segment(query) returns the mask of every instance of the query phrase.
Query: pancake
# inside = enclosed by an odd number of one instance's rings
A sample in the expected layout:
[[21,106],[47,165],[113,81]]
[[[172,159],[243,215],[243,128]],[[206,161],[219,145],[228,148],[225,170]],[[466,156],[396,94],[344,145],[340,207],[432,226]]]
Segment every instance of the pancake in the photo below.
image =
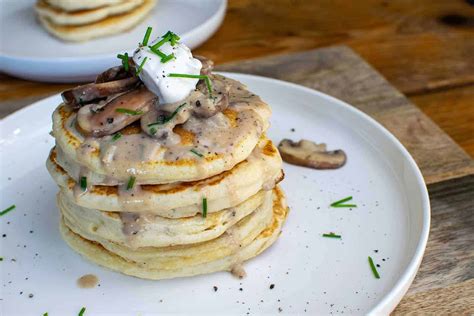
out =
[[[60,230],[63,237],[70,247],[88,259],[107,268],[140,278],[151,279],[164,279],[210,273],[220,271],[229,271],[243,262],[256,256],[273,244],[279,235],[288,212],[284,196],[280,188],[275,188],[273,198],[272,212],[269,223],[257,234],[251,238],[243,238],[237,246],[229,240],[233,238],[230,234],[226,234],[214,240],[191,247],[178,246],[163,252],[161,248],[147,249],[142,252],[135,252],[108,244],[102,244],[87,239],[75,232],[61,219]],[[235,225],[236,229],[231,233],[240,236],[245,234],[245,226],[253,221],[247,217]],[[250,232],[246,235],[250,237]]]
[[67,11],[75,11],[92,9],[107,6],[119,4],[129,0],[45,0],[46,3],[59,9]]
[[100,240],[106,240],[129,248],[150,247],[163,247],[199,243],[219,237],[230,227],[260,207],[265,200],[271,199],[271,191],[261,191],[235,207],[210,214],[205,218],[200,215],[177,219],[169,219],[149,214],[117,213],[100,211],[77,206],[62,193],[58,194],[57,203],[63,218],[83,235],[89,235]]
[[[175,126],[164,141],[150,137],[135,126],[128,126],[120,139],[113,141],[113,136],[104,136],[99,138],[85,137],[77,130],[75,122],[77,114],[60,105],[53,114],[53,133],[58,149],[58,155],[65,155],[61,160],[69,162],[70,166],[62,165],[73,179],[79,180],[79,169],[83,175],[87,174],[88,184],[101,184],[110,185],[126,183],[133,174],[137,184],[157,184],[205,179],[229,170],[248,157],[269,125],[270,109],[259,97],[247,90],[244,85],[234,80],[217,75],[212,75],[213,80],[230,84],[229,108],[208,118],[192,117],[183,124]],[[171,144],[167,144],[170,138],[177,139]],[[191,149],[199,153],[198,157]]]
[[35,10],[38,15],[49,20],[52,24],[59,25],[83,25],[99,21],[110,16],[122,14],[130,11],[143,3],[145,0],[131,0],[88,10],[83,10],[71,12],[59,9],[48,4],[46,0],[39,0],[35,6]]
[[57,162],[56,150],[53,148],[47,161],[47,167],[55,182],[60,186],[62,193],[76,204],[82,207],[112,212],[120,212],[124,211],[136,213],[148,213],[170,218],[177,218],[193,216],[202,212],[202,203],[204,196],[207,200],[207,214],[213,213],[227,208],[236,206],[261,190],[270,190],[283,178],[281,157],[270,140],[262,138],[250,156],[232,169],[207,179],[197,181],[155,185],[142,185],[139,191],[139,199],[137,194],[132,198],[118,186],[93,186],[83,193],[76,183]]
[[116,15],[106,17],[106,18],[92,23],[81,25],[60,25],[55,23],[49,18],[42,15],[38,15],[38,19],[41,24],[48,32],[64,41],[80,42],[89,40],[95,38],[126,32],[127,31],[142,21],[150,12],[153,8],[157,0],[144,0],[142,4],[128,12]]

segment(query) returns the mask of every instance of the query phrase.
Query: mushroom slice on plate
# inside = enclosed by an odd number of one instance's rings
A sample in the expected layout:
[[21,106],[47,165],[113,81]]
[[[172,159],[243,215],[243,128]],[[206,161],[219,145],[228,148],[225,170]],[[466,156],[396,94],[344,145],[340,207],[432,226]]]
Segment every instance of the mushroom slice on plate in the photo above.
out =
[[302,139],[298,143],[288,139],[284,139],[280,143],[278,147],[283,160],[288,163],[301,166],[317,169],[336,169],[342,167],[346,161],[346,155],[343,150],[326,151],[326,144],[317,144],[311,141]]

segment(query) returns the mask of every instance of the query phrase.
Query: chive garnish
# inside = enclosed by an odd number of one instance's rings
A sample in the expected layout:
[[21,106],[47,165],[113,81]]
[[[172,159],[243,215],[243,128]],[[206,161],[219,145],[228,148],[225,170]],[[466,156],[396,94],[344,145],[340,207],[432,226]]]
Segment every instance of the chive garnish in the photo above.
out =
[[142,45],[145,46],[147,45],[152,31],[152,27],[148,27],[144,36],[144,38],[142,42]]
[[47,312],[42,315],[44,316],[48,316],[48,313]]
[[163,35],[161,40],[149,48],[152,48],[156,50],[160,47],[165,43],[169,41],[172,46],[174,46],[180,39],[180,37],[174,33],[170,31],[169,31]]
[[171,60],[176,56],[172,53],[172,54],[169,55],[161,59],[161,63],[165,63]]
[[7,208],[0,212],[0,216],[2,216],[16,208],[16,205],[11,205],[11,206]]
[[330,233],[326,233],[321,235],[324,237],[331,238],[336,238],[340,239],[341,237],[341,235],[338,235],[332,232]]
[[133,188],[136,180],[136,177],[135,176],[131,176],[129,179],[128,183],[127,184],[127,188],[125,189],[129,190]]
[[204,197],[202,203],[203,212],[202,213],[203,218],[206,218],[207,216],[207,198]]
[[161,116],[160,117],[159,121],[158,121],[154,123],[149,124],[146,126],[151,127],[157,125],[161,125],[166,123],[172,120],[177,114],[182,107],[186,105],[186,103],[182,103],[184,104],[179,105],[176,109],[169,117],[165,117]]
[[189,151],[196,155],[200,157],[205,157],[203,155],[194,149],[192,149]]
[[140,111],[136,111],[124,108],[118,108],[117,107],[116,112],[121,113],[127,114],[130,115],[139,115],[143,114],[143,112],[139,110]]
[[83,176],[80,179],[80,186],[83,191],[85,191],[87,188],[87,177]]
[[352,199],[352,196],[347,197],[345,198],[332,203],[331,206],[332,206],[346,202]]
[[119,54],[118,53],[117,57],[122,60],[122,64],[126,72],[127,71],[129,70],[129,58],[128,53],[123,54],[125,55]]
[[153,127],[151,127],[149,131],[151,135],[155,135],[157,131],[157,129]]
[[157,55],[162,59],[168,57],[168,56],[159,50],[152,47],[150,47],[150,49],[153,53]]
[[3,257],[0,257],[0,261],[3,261]]
[[142,70],[143,67],[148,58],[149,57],[144,57],[144,58],[136,71],[136,75],[139,75]]
[[112,140],[113,142],[116,141],[122,137],[122,134],[119,132],[115,133],[112,137]]
[[335,205],[331,207],[338,208],[354,208],[358,206],[355,204],[337,204],[339,205]]
[[175,73],[171,73],[167,76],[171,77],[184,78],[200,79],[204,79],[210,96],[212,96],[212,88],[210,80],[208,76],[206,75],[199,75],[183,74]]
[[83,316],[85,312],[86,308],[84,307],[82,307],[78,315],[79,316]]
[[338,201],[334,202],[331,204],[330,205],[331,207],[340,208],[344,207],[348,208],[349,207],[357,207],[357,205],[355,204],[342,204],[345,202],[352,200],[352,196],[348,196],[350,197],[347,197]]
[[373,273],[375,278],[378,279],[380,279],[380,276],[376,268],[372,258],[369,256],[368,258],[369,264]]

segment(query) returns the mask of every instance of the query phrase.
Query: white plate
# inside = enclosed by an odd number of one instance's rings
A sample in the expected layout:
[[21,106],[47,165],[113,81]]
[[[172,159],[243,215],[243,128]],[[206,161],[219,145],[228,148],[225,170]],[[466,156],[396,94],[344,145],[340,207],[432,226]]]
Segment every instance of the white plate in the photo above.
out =
[[[348,163],[340,170],[320,171],[285,164],[286,177],[282,185],[287,194],[291,211],[280,238],[273,247],[245,265],[248,277],[240,281],[225,272],[189,278],[160,281],[148,281],[126,276],[97,266],[85,260],[66,246],[58,232],[58,212],[54,202],[57,189],[43,165],[54,140],[49,136],[51,112],[60,101],[59,95],[48,98],[10,116],[1,122],[0,151],[2,162],[0,210],[16,203],[17,208],[1,218],[1,233],[8,236],[1,239],[2,298],[5,315],[38,315],[48,311],[50,315],[74,315],[83,306],[87,307],[87,315],[143,315],[180,313],[187,315],[193,313],[209,315],[260,314],[292,313],[325,314],[331,313],[360,314],[387,314],[397,305],[411,283],[420,264],[428,237],[430,214],[428,194],[420,172],[411,156],[391,134],[371,118],[343,102],[319,92],[286,82],[248,75],[227,74],[245,83],[273,107],[272,127],[269,134],[276,143],[283,138],[306,138],[328,143],[330,149],[343,148],[348,156]],[[98,275],[101,286],[94,289],[78,289],[76,279],[87,273]],[[330,208],[329,203],[351,195],[358,208]],[[379,265],[380,279],[375,279],[368,263],[368,255]],[[342,240],[321,237],[327,231],[342,234]]]
[[183,41],[191,48],[195,48],[208,39],[219,27],[224,17],[227,0],[160,0],[147,19],[128,32],[118,35],[96,39],[82,43],[70,43],[61,41],[50,35],[42,28],[36,20],[33,5],[37,0],[0,0],[0,70],[14,76],[32,80],[48,82],[76,82],[93,80],[98,73],[117,64],[117,53],[127,52],[132,53],[142,39],[148,25],[153,27],[152,37],[164,34],[167,30],[171,30],[180,35]]

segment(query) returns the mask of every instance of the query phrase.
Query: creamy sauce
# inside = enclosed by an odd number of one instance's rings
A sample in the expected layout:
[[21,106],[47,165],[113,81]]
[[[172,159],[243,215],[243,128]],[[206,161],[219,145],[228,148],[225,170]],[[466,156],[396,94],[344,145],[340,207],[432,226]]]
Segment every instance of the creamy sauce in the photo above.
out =
[[96,287],[99,281],[99,280],[96,275],[91,274],[87,274],[82,276],[77,280],[77,283],[78,287],[83,288],[92,288]]

